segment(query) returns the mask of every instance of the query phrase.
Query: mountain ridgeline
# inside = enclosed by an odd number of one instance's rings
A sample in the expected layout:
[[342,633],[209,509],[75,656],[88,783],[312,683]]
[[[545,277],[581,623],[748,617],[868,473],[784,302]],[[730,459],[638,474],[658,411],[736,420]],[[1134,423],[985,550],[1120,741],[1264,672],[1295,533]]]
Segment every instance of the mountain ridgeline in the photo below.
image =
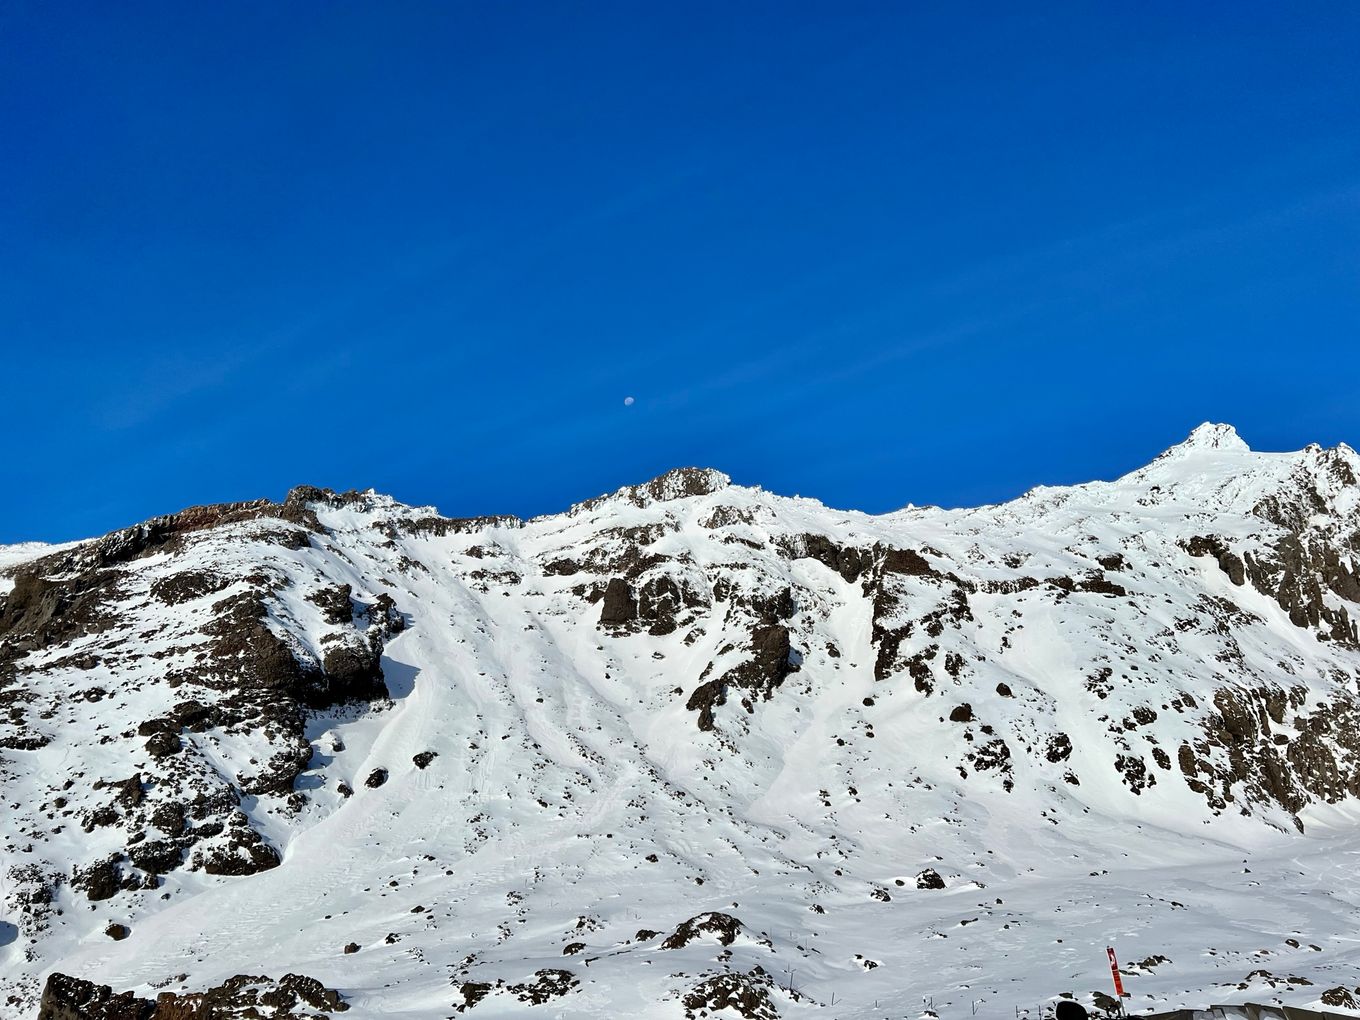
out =
[[[1058,937],[1035,959],[1009,940],[1014,927],[1045,924],[1046,908],[1002,904],[1038,883],[1110,876],[1140,846],[1147,861],[1241,859],[1352,831],[1346,812],[1360,794],[1360,457],[1348,447],[1253,453],[1229,426],[1205,425],[1145,467],[1114,481],[1034,490],[1007,504],[962,510],[914,507],[875,517],[738,486],[716,470],[685,468],[544,517],[452,519],[372,493],[296,488],[284,499],[190,508],[85,543],[0,548],[0,975],[5,1016],[100,1017],[383,1015],[607,1015],[627,1000],[639,1016],[793,1016],[861,998],[915,1004],[940,974],[963,986],[958,952],[975,936],[998,953],[979,981],[1025,988],[1045,966],[1070,974],[1079,949]],[[1214,986],[1229,961],[1220,954],[1147,967],[1150,998]],[[1148,937],[1174,908],[1129,878],[1127,924]],[[1308,982],[1339,1007],[1354,993],[1326,976],[1341,958],[1314,945]],[[977,913],[946,945],[942,905]],[[896,968],[881,933],[892,930],[904,956]]]

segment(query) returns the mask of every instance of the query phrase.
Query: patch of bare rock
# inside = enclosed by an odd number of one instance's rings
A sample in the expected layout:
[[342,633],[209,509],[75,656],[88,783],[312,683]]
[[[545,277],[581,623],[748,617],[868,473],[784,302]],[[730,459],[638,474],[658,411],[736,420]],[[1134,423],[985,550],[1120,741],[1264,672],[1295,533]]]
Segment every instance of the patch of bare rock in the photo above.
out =
[[249,1020],[301,1020],[345,1012],[349,1009],[338,992],[328,989],[310,977],[288,973],[276,981],[266,977],[238,975],[204,992],[161,992],[154,1000],[136,997],[132,992],[115,993],[111,987],[55,972],[49,977],[44,988],[37,1020]]

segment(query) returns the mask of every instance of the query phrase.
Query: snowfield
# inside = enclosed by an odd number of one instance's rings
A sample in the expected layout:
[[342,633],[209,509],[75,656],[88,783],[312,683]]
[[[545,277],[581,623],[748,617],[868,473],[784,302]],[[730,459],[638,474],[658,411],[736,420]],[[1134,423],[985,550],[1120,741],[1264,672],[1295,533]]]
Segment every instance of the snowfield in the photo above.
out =
[[914,508],[874,517],[738,486],[716,471],[684,469],[543,518],[450,520],[377,494],[298,489],[287,500],[190,509],[86,544],[0,547],[0,1016],[35,1017],[47,976],[60,973],[144,997],[217,988],[235,976],[305,975],[338,992],[352,1017],[1008,1017],[1033,1016],[1062,992],[1093,1006],[1111,992],[1106,945],[1124,962],[1131,1013],[1245,1000],[1353,1010],[1360,997],[1360,456],[1348,448],[1252,453],[1228,426],[1206,425],[1143,469],[1112,482],[1033,490],[1011,503],[968,510]]

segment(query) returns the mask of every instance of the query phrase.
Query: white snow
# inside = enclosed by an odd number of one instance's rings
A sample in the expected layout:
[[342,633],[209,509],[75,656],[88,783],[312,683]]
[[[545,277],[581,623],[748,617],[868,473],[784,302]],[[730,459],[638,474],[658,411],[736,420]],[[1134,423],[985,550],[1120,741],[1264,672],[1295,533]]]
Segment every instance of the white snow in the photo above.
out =
[[[136,560],[120,633],[141,634],[136,661],[108,654],[91,670],[65,665],[31,676],[53,743],[0,758],[0,1002],[54,970],[140,992],[209,986],[235,974],[305,973],[344,993],[355,1017],[449,1018],[465,981],[524,982],[542,967],[570,970],[580,986],[538,1007],[497,991],[466,1016],[683,1017],[679,998],[704,973],[757,966],[799,994],[773,997],[782,1016],[915,1017],[927,1002],[940,1017],[1031,1015],[1058,992],[1110,991],[1105,946],[1129,963],[1166,956],[1127,975],[1131,1011],[1249,1000],[1315,1004],[1324,988],[1360,985],[1360,803],[1309,806],[1301,835],[1279,805],[1241,800],[1215,813],[1173,767],[1136,796],[1112,765],[1117,754],[1165,747],[1173,761],[1224,684],[1305,684],[1311,701],[1354,694],[1360,655],[1294,626],[1277,604],[1182,549],[1193,534],[1223,534],[1247,547],[1270,536],[1254,508],[1269,496],[1310,484],[1327,506],[1313,526],[1356,521],[1357,492],[1328,473],[1338,458],[1360,474],[1354,450],[1252,453],[1229,426],[1205,425],[1148,466],[1115,481],[1033,490],[1012,503],[969,510],[913,508],[877,518],[738,486],[712,471],[694,496],[675,477],[583,503],[564,514],[440,535],[386,529],[431,514],[377,495],[345,508],[314,507],[329,533],[298,551],[254,539],[253,522],[205,532],[181,554]],[[88,785],[151,767],[133,730],[179,699],[162,678],[193,660],[181,647],[223,592],[170,608],[146,596],[151,581],[193,567],[241,577],[259,569],[284,578],[269,625],[317,654],[322,621],[304,595],[322,582],[352,584],[356,600],[389,593],[409,621],[383,659],[393,703],[317,714],[308,728],[315,752],[300,813],[268,797],[241,806],[284,857],[280,868],[243,879],[174,870],[161,888],[90,904],[67,885],[26,960],[12,869],[35,861],[64,870],[122,846],[113,830],[81,831],[78,810],[101,801]],[[802,668],[749,714],[733,695],[709,734],[684,705],[710,663],[715,677],[743,657],[721,600],[669,635],[607,635],[574,587],[609,575],[548,573],[547,564],[624,547],[618,529],[660,526],[646,552],[671,558],[657,570],[709,593],[717,576],[746,593],[792,587],[797,610],[789,623]],[[939,644],[929,697],[904,672],[876,681],[872,606],[860,586],[813,559],[784,556],[779,543],[810,533],[846,546],[918,549],[934,565],[975,582],[1091,573],[1098,555],[1122,552],[1132,566],[1114,575],[1131,598],[1034,590],[970,595],[971,621],[931,639],[918,626],[901,644],[902,657]],[[186,759],[230,782],[267,748],[260,734],[192,733]],[[1225,666],[1222,636],[1176,626],[1208,598],[1228,598],[1248,615],[1232,635],[1242,658]],[[659,945],[681,922],[710,910],[739,917],[746,931],[728,948],[707,937],[672,951]],[[1013,791],[965,758],[987,740],[985,724],[1011,744]],[[941,588],[904,576],[901,595],[912,619],[946,603]],[[1156,709],[1157,723],[1123,735],[1109,725],[1141,705]],[[1071,758],[1052,764],[1036,749],[1057,732],[1071,737]],[[0,572],[52,550],[33,546],[0,548]],[[1095,663],[1113,667],[1112,690],[1100,700],[1086,682]],[[35,663],[107,647],[96,633]],[[80,777],[66,815],[51,806],[64,778]],[[944,877],[946,890],[914,888],[925,867]],[[967,702],[977,723],[949,723],[950,708]],[[123,943],[102,934],[113,920],[133,928]],[[378,766],[391,774],[378,790],[362,782]],[[111,696],[93,703],[73,694],[97,685]],[[940,665],[951,652],[965,665],[955,678]],[[423,771],[411,759],[426,750],[439,754]],[[1167,709],[1188,693],[1197,711]]]

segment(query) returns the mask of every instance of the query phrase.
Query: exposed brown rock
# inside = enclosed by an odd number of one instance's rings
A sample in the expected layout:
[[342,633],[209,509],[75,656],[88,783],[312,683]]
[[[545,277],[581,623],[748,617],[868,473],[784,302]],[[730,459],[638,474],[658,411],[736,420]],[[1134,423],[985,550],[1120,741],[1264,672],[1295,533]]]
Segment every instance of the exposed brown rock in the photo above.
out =
[[50,974],[43,992],[37,1020],[219,1020],[267,1016],[277,1020],[302,1020],[349,1010],[338,993],[326,988],[313,978],[289,973],[277,981],[257,976],[239,975],[206,992],[190,993],[161,992],[154,1001],[135,997],[131,992],[115,994],[111,988],[58,973]]
[[714,936],[721,945],[729,946],[744,929],[740,920],[728,914],[717,912],[709,912],[692,917],[681,924],[663,941],[661,948],[671,950],[682,948],[691,942],[707,934]]
[[735,688],[765,699],[779,686],[794,668],[790,660],[791,646],[789,629],[781,623],[753,627],[750,639],[750,659],[720,677],[703,683],[692,693],[686,704],[687,710],[699,712],[697,723],[701,730],[712,730],[715,724],[714,708],[725,704],[729,690]]
[[637,617],[637,600],[630,585],[621,577],[612,578],[606,587],[600,617],[600,625],[605,626],[621,626],[631,623]]
[[90,901],[98,901],[111,898],[123,888],[123,877],[117,863],[119,857],[115,855],[94,862],[86,867],[74,869],[71,886],[83,892]]
[[155,1004],[148,1000],[138,999],[130,992],[115,994],[111,988],[54,972],[48,978],[42,994],[37,1020],[154,1020]]
[[535,1006],[568,994],[579,985],[579,981],[570,971],[558,969],[546,968],[535,972],[532,980],[506,986],[506,991],[515,996],[518,1000]]
[[920,553],[914,550],[889,548],[884,550],[881,566],[883,572],[922,577],[938,577],[938,573]]
[[311,685],[306,700],[312,705],[323,706],[344,701],[386,699],[389,695],[382,672],[380,647],[356,638],[327,651],[322,664],[322,677]]
[[219,592],[232,583],[229,577],[206,571],[190,570],[155,580],[150,587],[151,594],[161,601],[169,605],[178,605]]
[[933,869],[927,868],[917,874],[916,879],[916,888],[923,890],[938,890],[946,888],[946,884],[943,878]]
[[805,534],[800,537],[790,550],[790,554],[796,556],[802,555],[817,560],[836,572],[847,582],[853,582],[872,567],[875,555],[874,550],[841,546],[825,535]]
[[308,600],[317,606],[326,622],[332,625],[346,625],[352,622],[353,610],[351,584],[338,584],[319,589],[308,596]]
[[424,751],[413,756],[413,762],[417,768],[423,770],[438,756],[438,753],[433,751]]
[[201,866],[205,872],[212,875],[241,876],[251,875],[277,867],[281,862],[278,851],[267,844],[259,834],[248,828],[242,827],[233,829],[224,846],[216,846],[201,853]]
[[167,873],[179,867],[183,860],[183,846],[179,841],[160,839],[150,839],[139,842],[128,849],[128,855],[134,865],[146,872],[157,875]]
[[[691,988],[681,999],[687,1020],[731,1010],[746,1020],[778,1020],[779,1014],[771,998],[774,981],[757,965],[750,972],[726,971],[709,975]],[[787,993],[797,1000],[797,993]]]

